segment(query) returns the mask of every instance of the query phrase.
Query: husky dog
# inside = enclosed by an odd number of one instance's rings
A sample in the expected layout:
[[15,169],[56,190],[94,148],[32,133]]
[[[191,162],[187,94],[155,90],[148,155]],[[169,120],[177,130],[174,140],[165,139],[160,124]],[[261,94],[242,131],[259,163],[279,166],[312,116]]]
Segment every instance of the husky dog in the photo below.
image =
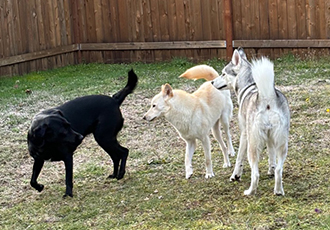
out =
[[259,179],[259,174],[258,163],[260,154],[263,150],[266,144],[269,156],[269,166],[268,175],[275,175],[275,181],[274,194],[279,195],[284,195],[282,180],[283,165],[287,155],[290,120],[290,114],[288,102],[286,98],[274,85],[274,76],[273,63],[268,59],[264,57],[258,60],[252,61],[252,64],[248,61],[242,48],[234,51],[231,62],[223,68],[222,75],[215,79],[212,83],[217,89],[222,90],[232,88],[235,92],[238,98],[239,110],[238,118],[241,131],[240,142],[237,158],[234,171],[230,179],[231,181],[240,180],[243,172],[243,162],[245,154],[247,153],[249,163],[251,167],[251,184],[249,189],[243,192],[246,195],[252,195],[256,193]]
[[[169,84],[163,85],[160,93],[155,96],[151,102],[151,107],[143,118],[148,121],[151,121],[158,117],[162,116],[173,125],[181,137],[186,143],[185,163],[186,179],[190,178],[193,173],[192,163],[192,159],[196,146],[196,139],[201,140],[205,154],[206,166],[206,173],[205,178],[209,178],[214,176],[212,167],[210,143],[209,135],[211,128],[213,134],[219,143],[223,153],[224,162],[223,167],[231,167],[228,155],[235,155],[229,130],[229,123],[232,116],[233,105],[231,99],[229,90],[220,91],[213,87],[210,81],[202,84],[198,90],[191,94],[181,90],[173,90]],[[201,72],[211,72],[206,79],[213,80],[220,75],[212,68],[208,66],[204,66],[204,68],[194,68],[188,69],[185,73],[179,76],[193,79],[198,77]],[[220,123],[223,127],[227,141],[227,148],[221,137]]]

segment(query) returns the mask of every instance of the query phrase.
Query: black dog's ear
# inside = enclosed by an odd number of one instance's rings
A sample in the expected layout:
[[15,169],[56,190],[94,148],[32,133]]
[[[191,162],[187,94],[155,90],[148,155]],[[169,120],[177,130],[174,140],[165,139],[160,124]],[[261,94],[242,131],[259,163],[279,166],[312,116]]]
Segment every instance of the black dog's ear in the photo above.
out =
[[46,124],[41,124],[43,125],[37,126],[33,131],[32,129],[33,133],[33,136],[37,138],[43,138],[45,135],[48,125]]
[[64,116],[61,110],[57,109],[52,109],[51,113],[49,114],[51,115],[55,114],[53,115],[58,115],[62,117],[64,117]]
[[58,115],[62,117],[64,117],[64,116],[61,110],[52,108],[53,109],[48,109],[43,111],[42,113],[48,115]]

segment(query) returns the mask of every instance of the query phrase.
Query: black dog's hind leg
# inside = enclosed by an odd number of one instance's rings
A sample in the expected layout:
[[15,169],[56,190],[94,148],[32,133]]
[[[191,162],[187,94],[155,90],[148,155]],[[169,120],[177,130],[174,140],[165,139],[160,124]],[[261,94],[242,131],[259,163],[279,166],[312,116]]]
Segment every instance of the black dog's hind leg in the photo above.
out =
[[[125,148],[120,145],[117,140],[105,140],[104,136],[102,135],[94,135],[95,139],[102,148],[108,153],[111,158],[113,162],[113,168],[114,166],[113,173],[107,178],[113,178],[122,179],[125,173],[126,162],[127,160],[129,150]],[[119,166],[119,162],[120,164],[120,169]],[[103,138],[98,138],[101,137]]]
[[73,158],[72,154],[68,154],[65,158],[64,160],[66,175],[66,191],[64,196],[62,197],[64,198],[68,196],[73,197],[72,191],[73,187]]
[[[113,174],[111,174],[107,177],[110,179],[113,179],[117,177],[119,168],[119,165],[120,159],[116,157],[111,157],[111,158],[113,162]],[[111,155],[107,152],[109,155],[110,157]]]
[[37,179],[44,164],[44,160],[38,159],[34,159],[33,171],[30,183],[31,186],[40,192],[43,190],[44,186],[42,184],[38,184],[37,181]]
[[120,149],[121,149],[121,157],[122,155],[121,160],[120,169],[117,175],[117,178],[118,180],[123,178],[126,171],[125,172],[127,158],[128,156],[129,150],[127,148],[123,147],[118,144]]
[[[123,178],[126,171],[125,172],[127,158],[128,156],[128,149],[125,148],[120,145],[117,141],[113,141],[110,147],[103,148],[110,156],[113,161],[113,168],[114,166],[113,174],[109,175],[108,179],[109,178],[114,178],[118,179],[118,180]],[[119,166],[119,162],[120,164],[120,169]]]

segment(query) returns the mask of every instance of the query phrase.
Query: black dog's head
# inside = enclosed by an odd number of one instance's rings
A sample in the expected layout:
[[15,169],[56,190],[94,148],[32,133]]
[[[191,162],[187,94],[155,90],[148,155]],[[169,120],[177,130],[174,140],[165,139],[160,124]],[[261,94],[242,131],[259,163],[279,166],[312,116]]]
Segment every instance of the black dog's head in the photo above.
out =
[[50,109],[52,110],[47,110],[36,115],[33,120],[30,128],[28,134],[28,140],[29,152],[32,157],[41,159],[46,160],[60,160],[65,152],[73,152],[76,148],[82,141],[84,137],[80,134],[74,131],[71,127],[69,122],[65,119],[60,111],[55,109]]

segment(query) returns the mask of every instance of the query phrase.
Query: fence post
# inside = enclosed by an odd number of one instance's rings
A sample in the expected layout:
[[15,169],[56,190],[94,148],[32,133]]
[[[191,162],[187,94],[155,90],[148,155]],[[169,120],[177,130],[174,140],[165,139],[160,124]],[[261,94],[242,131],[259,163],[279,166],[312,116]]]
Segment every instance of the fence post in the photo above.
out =
[[232,0],[226,0],[224,1],[225,15],[225,27],[226,45],[226,53],[227,61],[229,61],[231,59],[233,51],[233,30],[232,11]]

